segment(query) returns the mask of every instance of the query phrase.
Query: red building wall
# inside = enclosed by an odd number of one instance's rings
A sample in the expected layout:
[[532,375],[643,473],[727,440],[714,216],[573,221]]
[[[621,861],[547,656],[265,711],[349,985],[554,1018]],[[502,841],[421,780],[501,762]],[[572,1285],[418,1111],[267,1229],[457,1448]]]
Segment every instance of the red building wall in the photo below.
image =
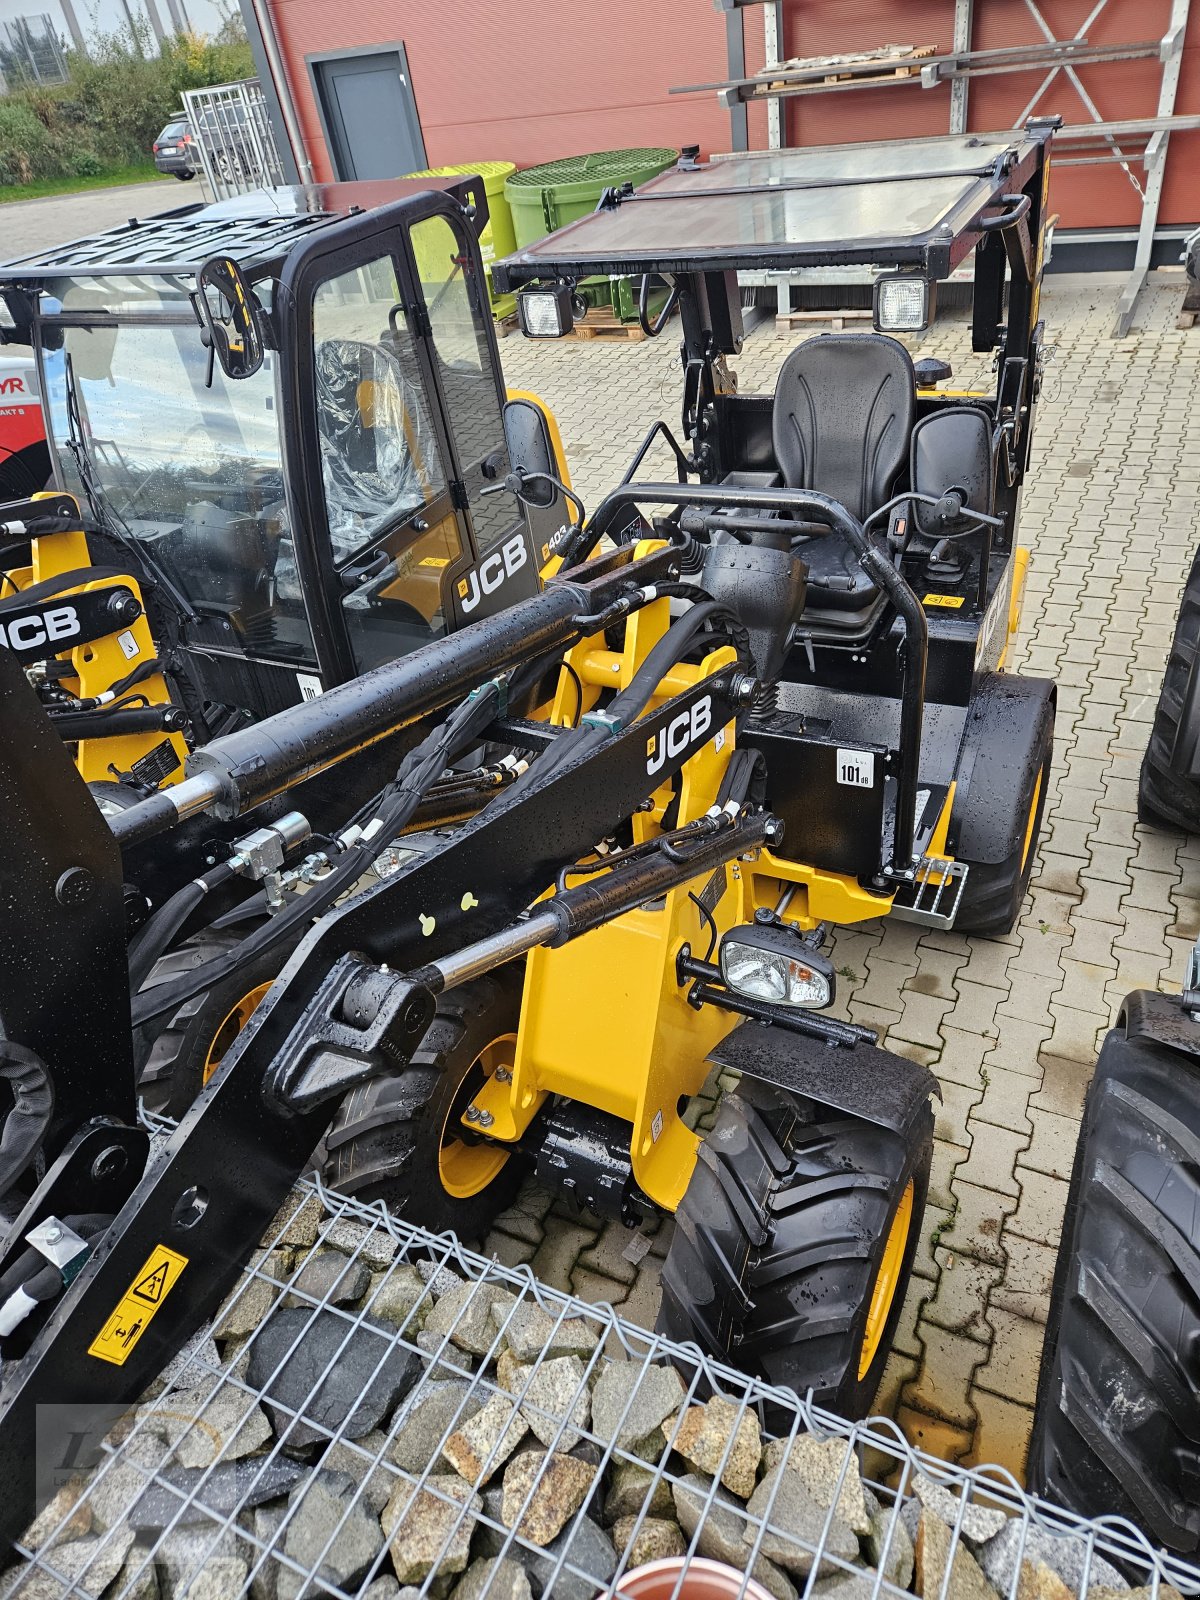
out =
[[[701,144],[705,151],[729,147],[729,119],[712,93],[671,97],[670,86],[725,77],[725,22],[708,0],[605,0],[594,6],[568,5],[562,0],[527,7],[493,0],[267,0],[289,71],[307,151],[318,180],[333,177],[304,59],[307,54],[398,41],[404,42],[430,165],[457,164],[491,158],[527,166],[564,156],[626,146]],[[765,117],[756,109],[757,142],[765,142]]]
[[[726,76],[725,18],[706,0],[608,0],[596,7],[567,6],[562,0],[524,8],[496,0],[267,0],[287,65],[306,147],[316,178],[333,177],[305,63],[306,55],[403,40],[431,165],[506,158],[521,166],[612,147],[699,143],[705,151],[729,148],[731,124],[712,91],[670,96],[672,85],[716,81]],[[787,54],[809,56],[898,42],[951,49],[953,0],[784,0]],[[904,86],[795,98],[783,101],[789,142],[809,144],[946,132],[951,90]],[[1065,227],[1134,225],[1140,199],[1118,164],[1056,167],[1052,202]],[[1106,120],[1154,116],[1161,68],[1152,58],[1079,68],[1080,81]],[[980,131],[1012,126],[1040,86],[1043,71],[972,78],[969,93],[969,126]],[[1181,224],[1200,221],[1200,132],[1173,135],[1159,222]],[[1092,44],[1158,39],[1165,30],[1171,0],[1111,0],[1086,34]],[[976,0],[975,50],[1031,43],[1043,37],[1021,0]],[[1200,7],[1195,7],[1187,35],[1176,112],[1200,115]],[[1082,124],[1089,115],[1066,75],[1059,73],[1034,108]],[[1083,24],[1095,0],[1040,0],[1040,9],[1057,37],[1069,37]],[[753,6],[744,11],[750,71],[762,62],[762,12]],[[750,107],[750,145],[766,143],[765,109]]]

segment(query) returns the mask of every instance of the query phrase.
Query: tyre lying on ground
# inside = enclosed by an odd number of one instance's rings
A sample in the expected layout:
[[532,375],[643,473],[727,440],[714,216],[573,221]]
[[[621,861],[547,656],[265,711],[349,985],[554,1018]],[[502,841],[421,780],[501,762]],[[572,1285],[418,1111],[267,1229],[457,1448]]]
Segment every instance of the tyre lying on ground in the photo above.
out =
[[1176,998],[1140,991],[1132,993],[1100,1052],[1079,1135],[1049,1316],[1027,1476],[1031,1491],[1084,1515],[1124,1515],[1169,1549],[1193,1557],[1200,1548],[1200,1025]]

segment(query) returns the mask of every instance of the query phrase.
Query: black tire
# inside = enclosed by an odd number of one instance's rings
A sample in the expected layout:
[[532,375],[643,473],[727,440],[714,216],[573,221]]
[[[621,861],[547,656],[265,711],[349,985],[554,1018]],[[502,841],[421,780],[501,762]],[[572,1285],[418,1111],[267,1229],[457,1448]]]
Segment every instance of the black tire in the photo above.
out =
[[[139,1075],[139,1092],[149,1110],[177,1119],[188,1109],[248,1015],[237,1018],[238,1008],[256,991],[274,980],[290,953],[290,948],[269,952],[244,965],[233,975],[184,1003],[156,1035],[152,1023],[139,1041],[142,1066]],[[251,924],[238,931],[208,929],[187,940],[156,962],[143,989],[154,987],[191,973],[197,966],[232,952],[245,938]]]
[[1106,1037],[1088,1095],[1077,1149],[1049,1312],[1027,1474],[1030,1490],[1085,1516],[1122,1515],[1142,1527],[1158,1543],[1193,1558],[1200,1547],[1200,1060],[1166,1043],[1127,1037],[1120,1024]]
[[1187,578],[1149,740],[1140,771],[1138,806],[1139,821],[1161,827],[1183,829],[1190,832],[1200,831],[1200,784],[1172,770],[1171,761],[1181,719],[1188,715],[1188,692],[1200,643],[1200,552],[1196,553]]
[[[675,1231],[662,1273],[663,1298],[657,1328],[674,1339],[695,1341],[707,1353],[800,1394],[812,1388],[817,1401],[853,1419],[867,1415],[882,1377],[918,1245],[932,1158],[933,1114],[926,1105],[906,1136],[745,1080],[738,1091],[724,1098],[714,1130],[705,1141],[676,1219]],[[865,1352],[868,1318],[892,1226],[911,1185],[911,1208],[902,1258],[872,1354]]]
[[397,1216],[435,1232],[451,1230],[466,1241],[483,1238],[495,1216],[512,1202],[524,1174],[522,1162],[512,1154],[479,1191],[467,1197],[449,1193],[443,1182],[442,1149],[447,1128],[459,1126],[459,1118],[486,1075],[479,1058],[497,1040],[516,1033],[519,1021],[523,968],[485,977],[442,996],[434,1022],[408,1068],[373,1078],[346,1096],[326,1137],[325,1181],[342,1191],[367,1200],[381,1199]]
[[[957,932],[987,935],[1009,934],[1018,921],[1035,862],[1052,766],[1055,711],[1053,698],[1042,701],[1031,728],[1018,729],[1012,741],[997,740],[987,752],[987,770],[980,770],[983,762],[977,758],[976,773],[961,811],[956,803],[950,835],[963,841],[953,854],[970,869],[953,925]],[[992,762],[1002,766],[1003,772],[992,772]]]
[[195,173],[189,170],[187,171],[177,171],[174,175],[179,181],[189,181],[195,177]]

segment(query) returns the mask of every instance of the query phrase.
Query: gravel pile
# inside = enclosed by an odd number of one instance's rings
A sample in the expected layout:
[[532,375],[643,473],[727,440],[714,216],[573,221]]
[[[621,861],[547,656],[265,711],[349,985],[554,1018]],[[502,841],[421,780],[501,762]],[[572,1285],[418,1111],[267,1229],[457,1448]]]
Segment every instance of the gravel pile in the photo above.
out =
[[4,1577],[0,1593],[45,1600],[71,1595],[139,1600],[297,1600],[304,1594],[364,1595],[371,1600],[596,1600],[626,1571],[662,1557],[700,1554],[748,1571],[776,1599],[866,1600],[876,1593],[972,1600],[1144,1599],[1082,1536],[1058,1537],[965,1490],[961,1474],[947,1488],[894,1451],[902,1492],[864,1474],[853,1441],[807,1431],[802,1406],[756,1405],[754,1390],[677,1352],[673,1364],[653,1342],[599,1309],[538,1290],[528,1276],[491,1270],[447,1241],[395,1231],[351,1203],[299,1190],[226,1306],[116,1429],[94,1474],[66,1485],[25,1536],[33,1558]]

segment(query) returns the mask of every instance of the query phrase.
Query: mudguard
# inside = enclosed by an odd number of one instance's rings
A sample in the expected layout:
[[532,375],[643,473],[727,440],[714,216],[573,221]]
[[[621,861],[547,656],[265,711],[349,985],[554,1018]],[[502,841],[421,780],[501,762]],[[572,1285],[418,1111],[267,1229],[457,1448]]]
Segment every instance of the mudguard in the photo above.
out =
[[721,1067],[904,1135],[933,1094],[941,1098],[938,1079],[921,1064],[864,1042],[851,1047],[827,1044],[824,1040],[755,1021],[741,1022],[714,1047],[707,1059]]
[[1025,830],[1038,755],[1037,733],[1048,705],[1052,716],[1057,698],[1053,681],[1010,673],[984,674],[971,704],[955,777],[955,796],[947,846],[957,859],[992,864],[1008,860],[1020,843]]

